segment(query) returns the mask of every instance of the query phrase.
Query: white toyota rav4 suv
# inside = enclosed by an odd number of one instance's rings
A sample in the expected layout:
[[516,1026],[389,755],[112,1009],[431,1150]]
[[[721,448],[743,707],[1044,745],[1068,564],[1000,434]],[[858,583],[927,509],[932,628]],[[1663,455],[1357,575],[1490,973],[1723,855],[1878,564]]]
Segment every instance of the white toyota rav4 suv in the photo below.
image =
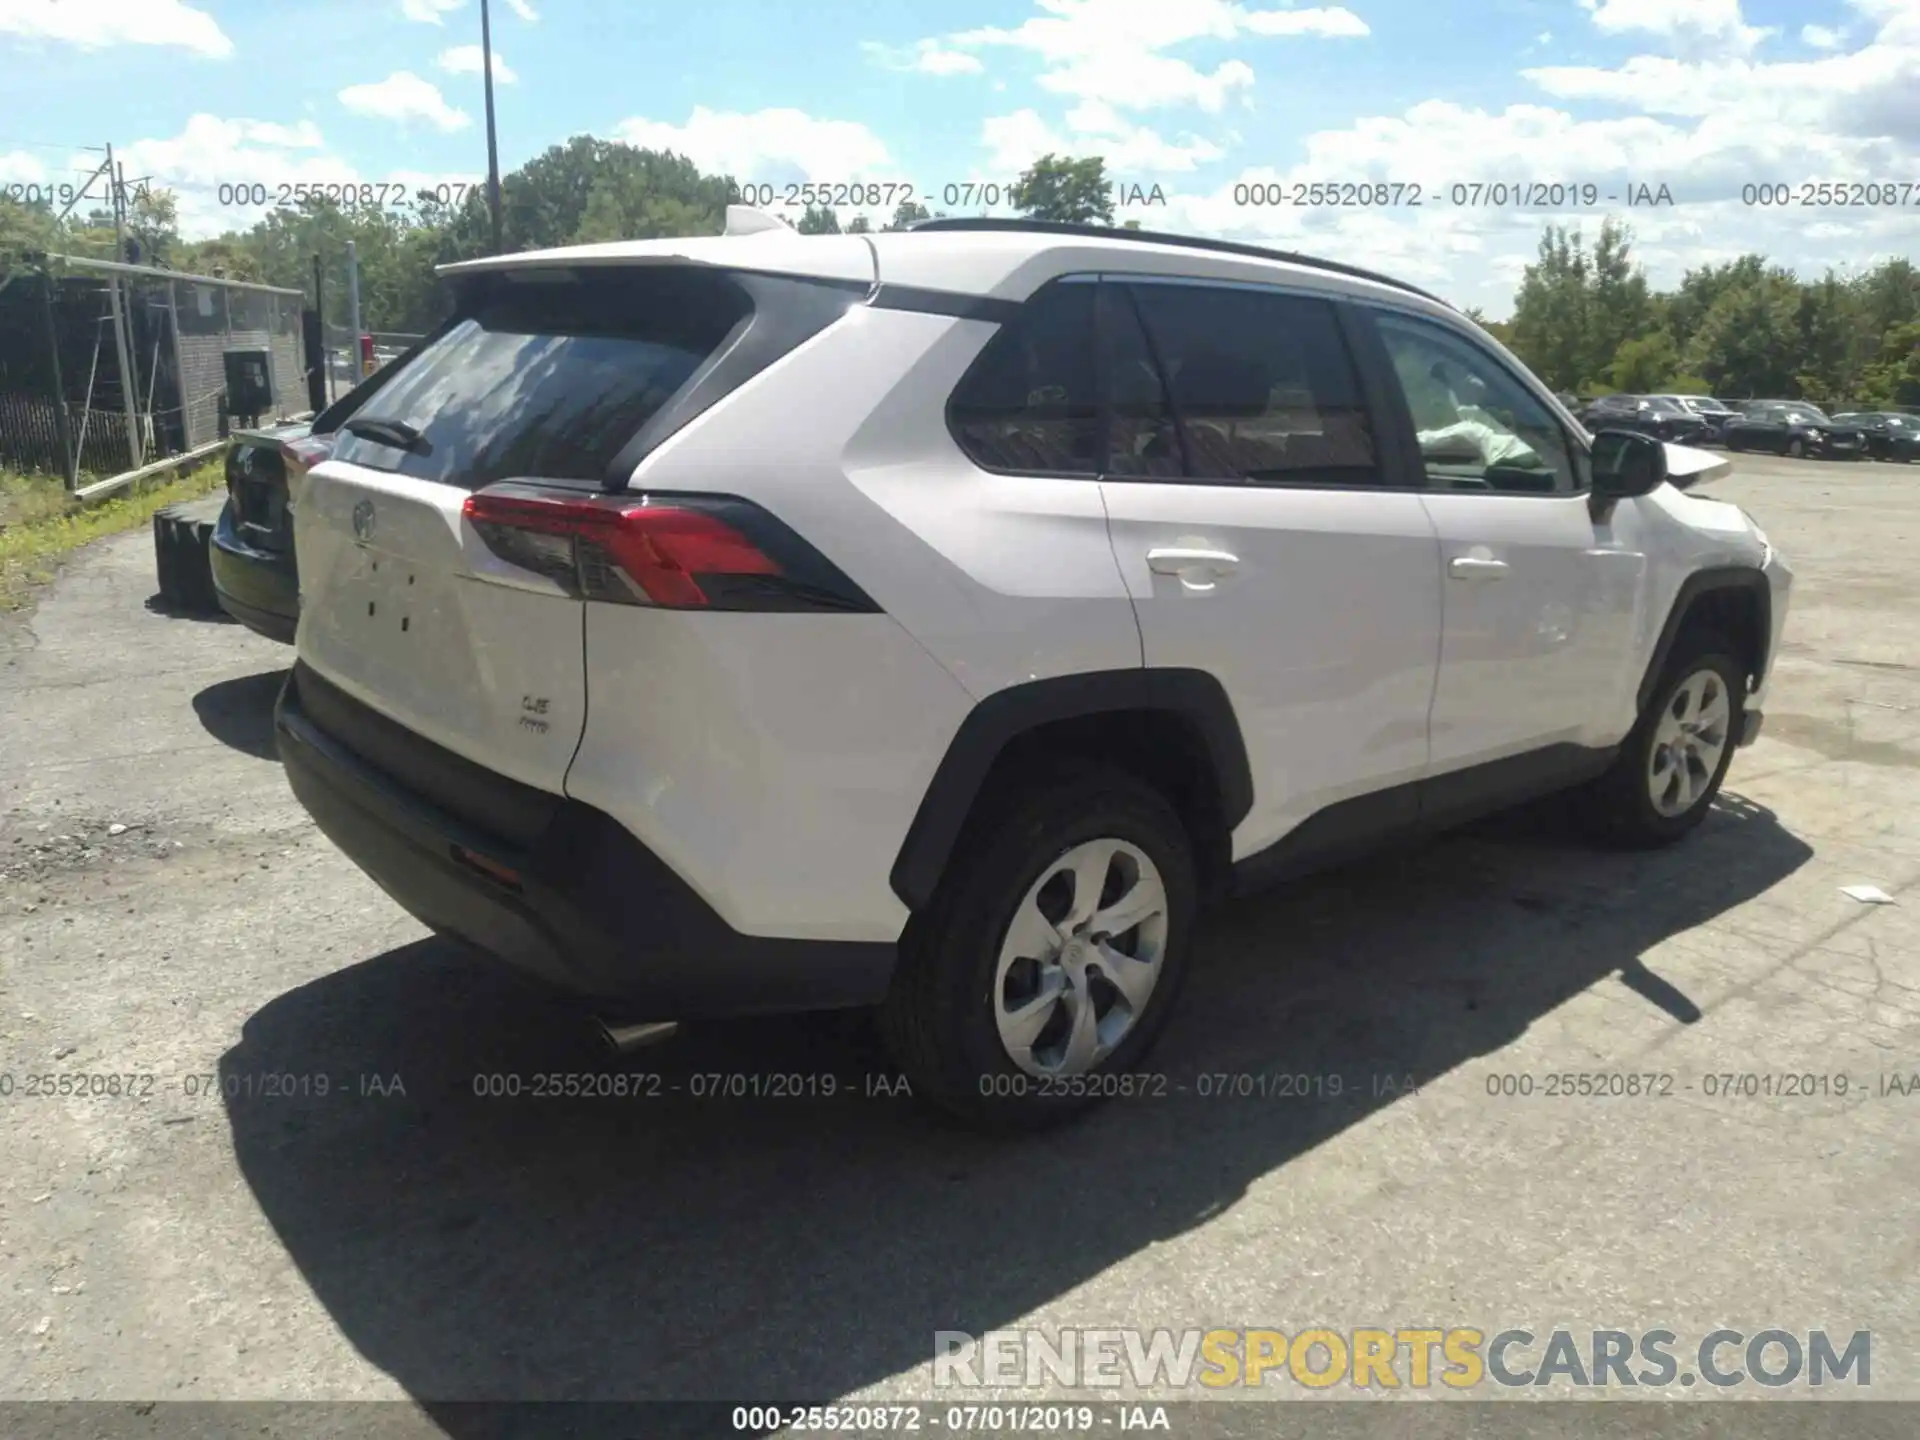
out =
[[1625,842],[1669,842],[1701,821],[1736,748],[1754,738],[1791,583],[1783,562],[1745,512],[1667,483],[1726,463],[1630,434],[1589,435],[1521,363],[1449,306],[1399,282],[1334,262],[1187,237],[1003,221],[939,220],[903,233],[803,237],[751,211],[732,212],[727,235],[524,253],[449,266],[455,317],[351,401],[336,447],[298,494],[299,656],[277,710],[278,745],[296,795],[339,846],[420,921],[567,988],[613,1024],[872,1004],[915,1091],[975,1119],[1033,1124],[1077,1108],[1139,1062],[1172,1011],[1201,903],[1559,789]]

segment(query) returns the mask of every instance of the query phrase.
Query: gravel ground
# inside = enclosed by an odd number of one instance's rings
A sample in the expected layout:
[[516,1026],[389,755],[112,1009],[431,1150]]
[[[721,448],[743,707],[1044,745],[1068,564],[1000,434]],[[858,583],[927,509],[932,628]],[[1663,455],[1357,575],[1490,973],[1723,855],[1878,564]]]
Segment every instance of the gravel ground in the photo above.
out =
[[[0,642],[0,1049],[7,1141],[0,1190],[0,1400],[926,1398],[935,1330],[1081,1326],[1670,1328],[1687,1344],[1714,1328],[1873,1331],[1873,1397],[1920,1399],[1919,1095],[1881,1094],[1882,1076],[1920,1073],[1920,584],[1920,469],[1743,458],[1720,491],[1756,513],[1801,577],[1764,738],[1737,759],[1723,805],[1689,844],[1651,857],[1595,853],[1531,814],[1235,905],[1210,918],[1182,1011],[1155,1058],[1169,1097],[1112,1105],[1066,1133],[1010,1144],[955,1133],[893,1096],[868,1032],[856,1022],[780,1021],[704,1027],[612,1068],[655,1096],[597,1101],[479,1098],[475,1077],[608,1071],[570,1009],[424,934],[312,829],[271,756],[269,707],[290,655],[234,626],[156,612],[150,540],[140,532],[93,547]],[[1664,1099],[1490,1098],[1501,1077],[1564,1071],[1669,1074]],[[696,1075],[834,1075],[834,1099],[691,1099]],[[1200,1098],[1213,1072],[1341,1076],[1338,1098]],[[1710,1074],[1849,1076],[1849,1095],[1709,1097]],[[1905,903],[1865,906],[1840,891],[1873,882]],[[485,1433],[436,1408],[441,1428]]]

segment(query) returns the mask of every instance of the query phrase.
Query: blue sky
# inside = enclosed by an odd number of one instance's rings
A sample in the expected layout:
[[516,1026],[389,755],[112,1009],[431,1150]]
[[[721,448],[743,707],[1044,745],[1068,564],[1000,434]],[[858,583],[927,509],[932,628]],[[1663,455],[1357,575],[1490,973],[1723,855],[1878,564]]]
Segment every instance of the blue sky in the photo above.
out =
[[[1655,281],[1669,284],[1685,266],[1759,248],[1808,274],[1920,251],[1920,0],[1365,0],[1287,5],[1274,0],[950,0],[943,3],[722,0],[668,7],[603,0],[491,0],[502,169],[580,131],[673,148],[746,181],[910,184],[941,209],[949,187],[1008,179],[1043,150],[1106,155],[1111,173],[1167,202],[1126,212],[1151,227],[1270,240],[1390,269],[1501,316],[1549,215],[1595,227],[1608,210],[1629,221]],[[477,180],[485,171],[478,0],[0,0],[0,185],[70,180],[111,140],[128,168],[180,193],[184,229],[197,237],[249,222],[260,210],[222,201],[222,182]],[[1888,180],[1905,187],[1905,207],[1759,207],[1743,202],[1743,185]],[[1250,203],[1306,181],[1397,183],[1398,203],[1345,209]],[[1473,185],[1491,203],[1500,184],[1594,186],[1598,199],[1548,209],[1458,203]],[[1626,209],[1624,197],[1637,185],[1667,186],[1675,204]]]

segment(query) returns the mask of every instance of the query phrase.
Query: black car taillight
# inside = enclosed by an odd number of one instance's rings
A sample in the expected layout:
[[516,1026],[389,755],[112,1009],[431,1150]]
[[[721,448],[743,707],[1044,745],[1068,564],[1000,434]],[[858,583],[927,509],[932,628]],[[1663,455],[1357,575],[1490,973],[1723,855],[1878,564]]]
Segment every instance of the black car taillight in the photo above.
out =
[[504,484],[470,494],[462,511],[488,549],[508,563],[544,575],[580,599],[681,610],[875,612],[878,608],[864,592],[810,544],[761,507],[736,497],[707,495],[592,496],[545,491],[533,486]]

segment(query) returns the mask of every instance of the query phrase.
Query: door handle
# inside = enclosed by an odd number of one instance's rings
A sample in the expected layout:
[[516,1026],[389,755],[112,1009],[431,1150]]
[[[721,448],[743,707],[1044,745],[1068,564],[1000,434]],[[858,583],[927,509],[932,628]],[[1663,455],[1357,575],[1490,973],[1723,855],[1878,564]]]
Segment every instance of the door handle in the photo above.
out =
[[1506,577],[1510,568],[1506,562],[1494,559],[1470,556],[1461,556],[1450,559],[1448,567],[1449,573],[1452,578],[1474,581],[1496,580]]
[[1149,570],[1156,574],[1203,578],[1223,574],[1238,565],[1238,557],[1228,552],[1212,548],[1182,547],[1158,547],[1146,552]]

